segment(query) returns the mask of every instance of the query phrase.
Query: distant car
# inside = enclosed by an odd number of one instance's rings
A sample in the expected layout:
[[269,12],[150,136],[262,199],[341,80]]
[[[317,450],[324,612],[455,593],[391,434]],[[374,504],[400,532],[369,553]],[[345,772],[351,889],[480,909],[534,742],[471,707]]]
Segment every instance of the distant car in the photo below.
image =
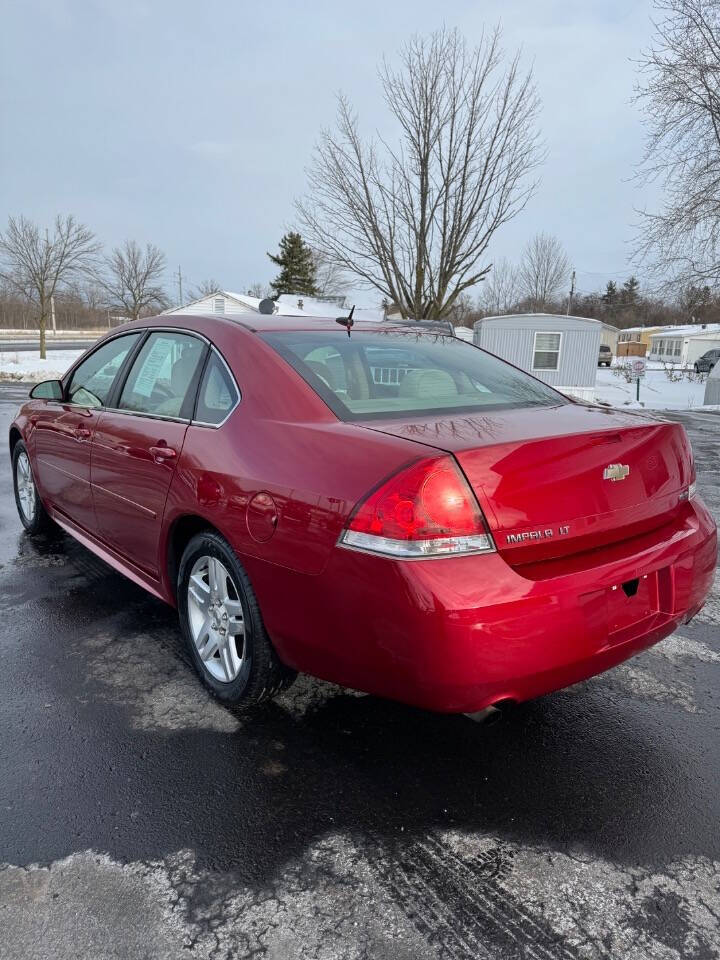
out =
[[602,343],[599,348],[598,366],[605,366],[610,367],[611,365],[613,355],[610,347]]
[[694,364],[694,369],[696,373],[708,373],[712,371],[715,365],[720,359],[720,349],[712,349],[701,356]]
[[439,711],[472,712],[500,702],[525,700],[597,674],[663,639],[700,610],[713,583],[717,553],[716,524],[695,491],[695,472],[688,438],[679,423],[573,402],[544,383],[475,346],[428,329],[361,322],[351,327],[334,319],[256,315],[249,324],[228,317],[187,315],[143,319],[115,329],[77,361],[62,379],[37,384],[9,430],[15,493],[21,521],[31,535],[51,520],[151,594],[177,607],[189,654],[206,685],[224,702],[249,706],[280,692],[300,670],[336,683]]

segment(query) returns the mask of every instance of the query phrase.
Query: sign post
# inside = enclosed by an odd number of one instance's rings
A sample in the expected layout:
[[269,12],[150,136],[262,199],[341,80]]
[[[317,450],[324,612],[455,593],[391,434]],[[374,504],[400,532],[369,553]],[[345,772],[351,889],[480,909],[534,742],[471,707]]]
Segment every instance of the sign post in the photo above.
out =
[[640,389],[640,380],[645,376],[646,370],[646,357],[634,357],[630,363],[632,379],[636,381],[636,399],[639,403]]

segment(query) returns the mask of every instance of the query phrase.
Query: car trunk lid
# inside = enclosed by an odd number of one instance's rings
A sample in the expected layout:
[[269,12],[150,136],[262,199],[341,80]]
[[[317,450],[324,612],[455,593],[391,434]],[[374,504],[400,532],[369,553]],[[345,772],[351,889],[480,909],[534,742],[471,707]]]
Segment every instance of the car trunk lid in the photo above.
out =
[[604,546],[649,531],[667,522],[682,507],[692,476],[692,457],[685,432],[679,424],[574,403],[551,408],[494,411],[483,415],[430,418],[421,422],[371,422],[364,425],[453,453],[474,490],[501,553],[513,566],[564,556]]

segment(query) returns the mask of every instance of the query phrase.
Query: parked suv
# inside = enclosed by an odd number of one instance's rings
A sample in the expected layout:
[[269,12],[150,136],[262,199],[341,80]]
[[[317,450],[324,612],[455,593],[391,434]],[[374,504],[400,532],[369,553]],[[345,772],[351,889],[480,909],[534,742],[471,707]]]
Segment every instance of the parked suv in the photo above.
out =
[[608,345],[602,344],[599,348],[598,366],[604,366],[610,367],[612,360],[612,353],[611,349]]
[[702,355],[694,364],[694,369],[696,373],[710,373],[720,358],[720,349],[713,349]]

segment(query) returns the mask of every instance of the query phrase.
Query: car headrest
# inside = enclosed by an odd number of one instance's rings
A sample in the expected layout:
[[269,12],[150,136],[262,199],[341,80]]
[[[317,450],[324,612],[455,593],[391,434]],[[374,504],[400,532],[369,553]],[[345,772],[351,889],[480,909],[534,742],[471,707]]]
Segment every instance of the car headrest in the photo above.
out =
[[313,372],[317,376],[322,380],[329,389],[334,391],[337,389],[333,372],[327,364],[321,361],[313,360],[307,360],[306,364]]
[[171,370],[170,381],[170,386],[175,396],[184,396],[194,373],[198,358],[196,350],[186,348],[180,358],[174,362]]
[[456,396],[458,392],[457,386],[452,376],[446,371],[433,368],[427,369],[417,369],[409,371],[402,380],[399,387],[399,396],[422,399],[428,396],[437,399],[449,396]]

